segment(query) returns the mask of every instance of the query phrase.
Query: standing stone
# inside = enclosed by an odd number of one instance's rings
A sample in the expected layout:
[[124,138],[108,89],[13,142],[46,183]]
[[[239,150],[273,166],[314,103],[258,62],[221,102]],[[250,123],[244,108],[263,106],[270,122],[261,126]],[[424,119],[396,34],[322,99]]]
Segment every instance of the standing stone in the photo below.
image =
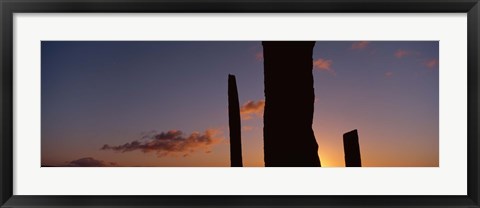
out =
[[357,130],[355,128],[355,130],[348,132],[343,135],[344,149],[345,159],[345,163],[346,167],[361,167],[361,160],[359,143]]
[[266,167],[317,167],[321,166],[318,154],[318,146],[312,128],[314,109],[314,101],[315,97],[314,93],[312,69],[312,55],[315,41],[263,41],[264,74],[265,96],[264,123],[264,157]]
[[238,95],[236,80],[235,76],[229,74],[228,79],[228,99],[229,119],[230,141],[230,149],[231,163],[231,167],[243,167],[242,159],[241,138],[241,130],[240,111]]

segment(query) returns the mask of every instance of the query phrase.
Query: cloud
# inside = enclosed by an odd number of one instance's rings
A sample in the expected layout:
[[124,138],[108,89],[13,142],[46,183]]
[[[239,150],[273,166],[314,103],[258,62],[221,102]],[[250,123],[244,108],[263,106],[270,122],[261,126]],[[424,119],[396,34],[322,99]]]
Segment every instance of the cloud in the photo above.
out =
[[395,74],[391,71],[387,71],[389,72],[385,72],[384,76],[388,78],[390,78]]
[[401,49],[399,49],[394,53],[395,57],[400,58],[402,58],[406,56],[411,54],[411,52]]
[[68,162],[69,163],[65,166],[72,167],[103,167],[118,166],[118,164],[113,162],[106,162],[101,160],[97,160],[91,157],[86,157],[84,158],[83,158],[75,160]]
[[417,51],[411,50],[397,49],[399,50],[395,51],[394,56],[398,58],[402,58],[408,56],[421,56],[421,53]]
[[265,102],[264,100],[260,100],[256,102],[254,101],[248,101],[241,106],[240,111],[241,116],[242,114],[242,119],[247,120],[251,119],[254,117],[252,116],[260,117],[262,116],[265,104]]
[[369,41],[357,41],[359,42],[355,42],[351,45],[351,49],[363,49],[367,47],[370,43]]
[[121,152],[123,153],[138,150],[144,153],[156,152],[157,157],[173,156],[180,155],[185,157],[199,149],[208,152],[210,147],[220,142],[223,138],[217,137],[219,130],[213,129],[207,129],[202,133],[198,132],[194,132],[189,135],[184,135],[182,131],[176,130],[172,130],[165,132],[158,133],[142,137],[141,139],[126,143],[122,145],[113,146],[106,144],[100,150],[112,150],[116,152]]
[[313,61],[313,65],[314,69],[316,69],[320,71],[325,71],[330,73],[334,75],[336,75],[335,71],[331,68],[333,61],[328,59],[325,59],[319,58]]
[[255,55],[255,59],[258,61],[263,61],[263,52],[259,51],[261,52],[257,52]]
[[242,126],[242,130],[245,131],[251,131],[255,128],[252,126]]
[[424,62],[424,64],[425,66],[431,69],[433,69],[438,66],[438,59],[430,59]]

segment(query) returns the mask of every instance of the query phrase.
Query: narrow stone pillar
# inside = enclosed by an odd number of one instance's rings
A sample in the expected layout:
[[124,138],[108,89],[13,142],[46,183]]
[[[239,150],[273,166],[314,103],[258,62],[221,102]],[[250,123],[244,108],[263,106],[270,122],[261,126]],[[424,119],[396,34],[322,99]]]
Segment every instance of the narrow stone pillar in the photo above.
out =
[[359,143],[357,130],[355,128],[355,130],[348,132],[343,135],[344,149],[345,159],[345,163],[346,167],[361,167],[361,159]]
[[241,128],[240,111],[238,94],[235,76],[229,74],[228,79],[228,98],[229,120],[230,142],[230,151],[231,167],[242,167],[243,165],[242,159],[241,136]]
[[314,101],[315,97],[314,93],[312,69],[313,62],[312,57],[315,41],[262,41],[263,46],[265,98],[264,121],[264,157],[266,167],[317,167],[321,166],[318,154],[318,146],[312,128],[314,109]]

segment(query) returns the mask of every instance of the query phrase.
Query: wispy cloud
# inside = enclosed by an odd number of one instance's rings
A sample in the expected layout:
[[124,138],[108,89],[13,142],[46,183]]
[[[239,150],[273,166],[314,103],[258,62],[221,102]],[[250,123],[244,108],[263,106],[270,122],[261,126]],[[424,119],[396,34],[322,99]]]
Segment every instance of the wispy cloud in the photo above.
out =
[[426,61],[425,60],[424,65],[430,69],[435,69],[438,65],[439,61],[438,63],[438,59],[430,59]]
[[336,75],[335,71],[332,68],[333,61],[328,59],[318,58],[313,61],[313,65],[314,69],[316,69],[320,71],[325,71],[331,73],[332,75]]
[[114,162],[106,162],[102,160],[98,160],[91,157],[86,157],[84,158],[83,158],[75,160],[69,162],[68,161],[66,166],[71,167],[103,167],[118,166],[118,164]]
[[261,50],[259,53],[258,51],[255,55],[255,59],[258,61],[263,61],[263,53]]
[[357,41],[359,42],[355,42],[351,45],[351,49],[355,49],[353,50],[359,49],[363,49],[367,47],[370,43],[369,41]]
[[251,131],[255,128],[252,126],[242,126],[242,130],[245,131]]
[[384,73],[384,75],[386,78],[390,78],[393,77],[394,73],[392,71],[388,71]]
[[421,53],[417,51],[411,50],[399,49],[395,51],[394,55],[395,57],[400,59],[401,58],[408,56],[414,56],[418,57],[421,56]]
[[260,100],[256,102],[254,101],[248,101],[241,106],[240,111],[243,120],[247,120],[251,119],[255,116],[257,117],[261,117],[262,116],[265,104],[265,102],[264,100]]
[[394,56],[398,58],[402,58],[406,56],[411,54],[411,52],[401,49],[398,49],[394,54]]
[[138,150],[144,153],[155,152],[157,157],[174,156],[181,153],[184,157],[199,149],[204,150],[207,154],[210,150],[211,146],[220,142],[223,138],[218,137],[219,130],[213,129],[207,129],[202,133],[198,132],[194,132],[189,135],[184,135],[182,131],[176,130],[172,130],[147,136],[144,136],[140,139],[129,142],[122,145],[113,146],[106,144],[100,150],[112,150],[116,152],[128,152]]

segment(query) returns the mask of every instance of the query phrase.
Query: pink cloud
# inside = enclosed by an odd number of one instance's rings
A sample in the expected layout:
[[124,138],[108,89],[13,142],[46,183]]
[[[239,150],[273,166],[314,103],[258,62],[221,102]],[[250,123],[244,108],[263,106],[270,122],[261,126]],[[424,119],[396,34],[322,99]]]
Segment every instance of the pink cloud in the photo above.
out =
[[400,58],[402,58],[408,55],[410,55],[410,52],[402,49],[398,49],[395,53],[395,55],[394,53],[395,57]]
[[384,76],[388,78],[390,78],[395,74],[393,72],[389,71],[387,72],[385,72]]
[[334,75],[336,74],[334,70],[331,67],[333,63],[333,61],[332,60],[319,58],[313,61],[313,65],[314,69],[320,70],[321,71],[325,71],[330,73]]
[[255,128],[252,126],[243,126],[242,129],[244,131],[251,131]]
[[260,117],[262,116],[265,104],[265,102],[264,100],[260,100],[256,102],[254,101],[248,101],[241,106],[240,110],[241,116],[242,114],[242,119],[247,120],[249,120],[253,118],[253,116]]
[[351,45],[351,49],[362,49],[366,48],[369,44],[371,42],[367,41],[357,41],[359,42],[355,42]]
[[421,56],[421,53],[417,51],[411,50],[397,49],[399,50],[395,51],[394,56],[398,58],[402,58],[408,56]]
[[255,55],[255,59],[258,61],[263,61],[263,52],[257,52]]
[[424,64],[425,66],[431,69],[433,69],[438,66],[438,59],[430,59],[424,62]]

